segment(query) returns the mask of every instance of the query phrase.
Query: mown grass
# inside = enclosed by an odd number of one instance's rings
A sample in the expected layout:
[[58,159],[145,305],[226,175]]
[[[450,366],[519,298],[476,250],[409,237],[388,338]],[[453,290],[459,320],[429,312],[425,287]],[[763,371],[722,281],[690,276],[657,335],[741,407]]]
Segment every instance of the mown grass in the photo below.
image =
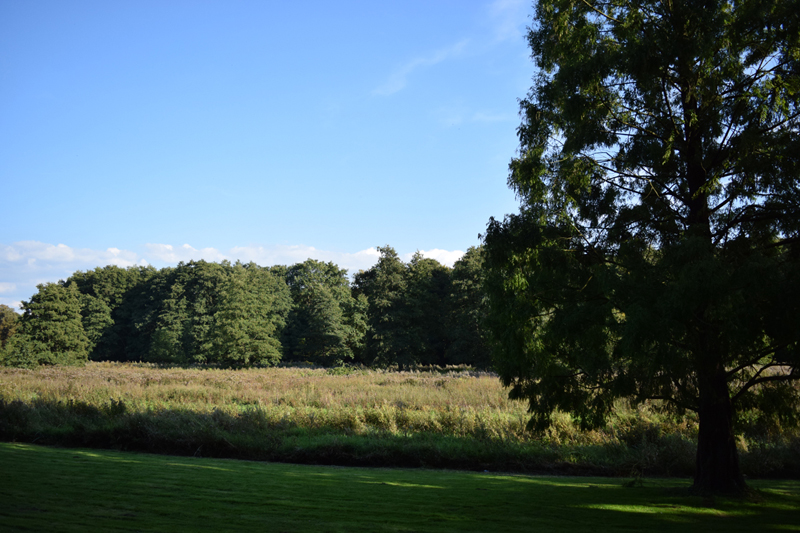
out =
[[795,531],[800,529],[800,481],[756,481],[751,484],[758,491],[745,500],[711,499],[688,495],[688,481],[669,479],[647,480],[643,486],[625,487],[620,480],[608,478],[539,477],[442,470],[363,469],[172,457],[98,450],[50,448],[26,444],[0,443],[0,523],[5,531],[354,531],[657,531]]
[[[693,470],[697,424],[692,418],[670,418],[652,406],[633,410],[620,403],[616,414],[601,431],[580,432],[567,415],[560,415],[546,435],[533,435],[524,429],[528,418],[524,404],[511,401],[496,377],[476,372],[419,373],[289,368],[238,370],[190,369],[90,362],[86,367],[43,367],[35,370],[0,369],[0,440],[199,456],[342,465],[432,467],[503,471],[576,473],[635,477],[650,475],[690,476]],[[740,439],[744,471],[751,476],[800,475],[800,437],[779,433],[770,440]]]

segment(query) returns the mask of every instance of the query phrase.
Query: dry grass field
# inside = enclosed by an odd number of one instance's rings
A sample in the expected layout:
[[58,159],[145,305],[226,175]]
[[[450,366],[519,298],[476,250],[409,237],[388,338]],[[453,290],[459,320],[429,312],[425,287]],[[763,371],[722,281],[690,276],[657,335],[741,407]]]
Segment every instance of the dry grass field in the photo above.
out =
[[[84,367],[41,367],[35,370],[0,368],[0,440],[179,454],[329,464],[394,465],[635,476],[648,475],[692,475],[697,424],[692,417],[675,418],[659,412],[657,406],[627,407],[622,401],[604,429],[581,432],[567,415],[559,415],[548,433],[536,436],[525,429],[528,418],[525,403],[508,401],[506,392],[495,375],[461,369],[441,369],[423,372],[397,372],[355,369],[280,368],[237,370],[198,368],[164,368],[143,364],[90,363]],[[790,434],[769,441],[741,438],[743,467],[753,476],[798,471],[800,439]]]

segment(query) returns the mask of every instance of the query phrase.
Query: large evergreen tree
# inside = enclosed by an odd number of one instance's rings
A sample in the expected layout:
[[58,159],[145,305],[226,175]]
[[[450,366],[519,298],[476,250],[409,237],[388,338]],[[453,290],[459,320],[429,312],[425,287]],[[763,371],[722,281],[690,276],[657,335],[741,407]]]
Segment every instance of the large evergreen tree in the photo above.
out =
[[[800,376],[800,187],[800,2],[793,0],[539,0],[529,39],[538,72],[529,96],[521,102],[520,150],[510,165],[509,183],[521,201],[521,213],[490,222],[485,236],[493,329],[502,381],[512,387],[512,397],[529,399],[535,426],[546,426],[554,409],[570,411],[588,426],[602,421],[617,397],[660,400],[675,411],[695,410],[700,423],[695,487],[700,490],[736,492],[744,490],[733,431],[737,407],[797,408],[775,400],[796,401],[796,389],[787,385]],[[760,402],[768,395],[773,406]]]

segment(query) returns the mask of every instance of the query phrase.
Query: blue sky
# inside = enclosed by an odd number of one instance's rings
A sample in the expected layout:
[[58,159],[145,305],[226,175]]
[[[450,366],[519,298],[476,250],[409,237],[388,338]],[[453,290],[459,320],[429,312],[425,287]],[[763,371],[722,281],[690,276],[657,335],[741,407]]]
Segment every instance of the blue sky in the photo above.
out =
[[36,291],[35,285],[106,264],[167,266],[192,259],[254,261],[261,265],[290,264],[312,257],[355,271],[373,265],[377,246],[390,245],[407,259],[416,249],[449,265],[477,240],[490,218],[517,210],[516,198],[506,185],[508,163],[517,148],[518,99],[526,94],[534,71],[524,37],[531,10],[528,1],[297,1],[46,1],[0,0],[0,177],[4,223],[0,225],[0,303],[16,306]]

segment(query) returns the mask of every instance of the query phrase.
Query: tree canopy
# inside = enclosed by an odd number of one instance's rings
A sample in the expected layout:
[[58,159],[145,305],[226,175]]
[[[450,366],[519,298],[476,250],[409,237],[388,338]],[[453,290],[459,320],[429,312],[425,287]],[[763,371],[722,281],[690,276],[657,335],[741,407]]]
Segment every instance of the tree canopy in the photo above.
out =
[[600,424],[618,397],[661,400],[667,409],[698,412],[700,426],[695,487],[700,490],[737,492],[744,489],[733,432],[736,410],[760,406],[777,416],[795,411],[797,391],[790,383],[800,377],[800,242],[800,121],[800,3],[796,0],[539,0],[528,39],[537,71],[532,89],[521,103],[520,149],[510,164],[509,184],[520,200],[520,213],[490,221],[485,237],[491,327],[497,346],[497,366],[513,397],[529,399],[534,427],[546,427],[554,410],[570,411],[586,425]]
[[[453,286],[454,271],[418,253],[406,265],[389,246],[380,249],[382,258],[372,269],[356,274],[352,287],[346,271],[333,264],[310,259],[291,266],[261,267],[253,263],[192,261],[165,268],[107,266],[73,274],[67,280],[40,286],[30,305],[51,300],[54,294],[70,294],[70,311],[41,314],[27,327],[52,328],[68,317],[76,339],[80,338],[89,359],[235,367],[268,366],[284,361],[333,366],[347,363],[408,366],[415,365],[475,364],[485,368],[488,364],[488,346],[478,336],[475,319],[481,315],[470,308],[483,299],[481,276],[471,267],[459,270],[459,281]],[[32,320],[0,307],[0,338],[6,346],[0,355],[0,364],[19,366],[67,362],[42,345],[15,324]],[[84,355],[73,362],[87,360]]]

